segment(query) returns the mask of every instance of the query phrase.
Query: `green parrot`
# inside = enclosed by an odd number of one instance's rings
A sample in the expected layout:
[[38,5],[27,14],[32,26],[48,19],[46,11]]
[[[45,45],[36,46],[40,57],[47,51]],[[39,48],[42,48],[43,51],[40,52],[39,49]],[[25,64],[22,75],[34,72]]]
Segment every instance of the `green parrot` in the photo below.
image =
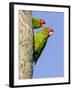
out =
[[42,51],[44,48],[46,44],[48,38],[52,35],[53,31],[51,28],[46,28],[42,30],[37,32],[34,36],[34,63],[36,64],[37,61],[42,52]]
[[32,28],[34,29],[42,27],[45,25],[45,21],[43,19],[39,18],[32,18]]

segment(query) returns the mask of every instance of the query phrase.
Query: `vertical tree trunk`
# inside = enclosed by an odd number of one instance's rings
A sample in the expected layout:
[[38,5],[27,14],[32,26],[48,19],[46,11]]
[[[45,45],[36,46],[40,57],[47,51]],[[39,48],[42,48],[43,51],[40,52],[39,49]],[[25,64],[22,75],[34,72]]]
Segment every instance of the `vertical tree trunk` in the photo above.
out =
[[31,79],[32,78],[33,68],[33,39],[32,24],[32,16],[31,11],[27,11],[19,10],[19,79]]

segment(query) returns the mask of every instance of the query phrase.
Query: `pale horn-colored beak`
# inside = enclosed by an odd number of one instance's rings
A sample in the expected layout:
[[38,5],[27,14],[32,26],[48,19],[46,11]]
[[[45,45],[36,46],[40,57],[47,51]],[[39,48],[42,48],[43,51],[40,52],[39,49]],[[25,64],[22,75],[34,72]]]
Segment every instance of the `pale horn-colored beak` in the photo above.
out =
[[49,29],[49,36],[51,36],[52,35],[54,31],[51,29]]
[[44,25],[46,24],[42,24],[42,27],[46,26]]

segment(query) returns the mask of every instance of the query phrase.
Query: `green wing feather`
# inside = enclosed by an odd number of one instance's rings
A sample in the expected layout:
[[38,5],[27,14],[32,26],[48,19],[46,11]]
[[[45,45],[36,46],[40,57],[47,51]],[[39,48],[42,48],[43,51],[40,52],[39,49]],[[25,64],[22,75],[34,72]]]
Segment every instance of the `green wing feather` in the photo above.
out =
[[33,29],[38,28],[40,28],[40,18],[32,18],[32,27]]
[[37,32],[34,36],[34,59],[36,65],[37,60],[41,54],[46,44],[48,36],[48,33],[44,30],[48,29],[46,28],[42,30]]

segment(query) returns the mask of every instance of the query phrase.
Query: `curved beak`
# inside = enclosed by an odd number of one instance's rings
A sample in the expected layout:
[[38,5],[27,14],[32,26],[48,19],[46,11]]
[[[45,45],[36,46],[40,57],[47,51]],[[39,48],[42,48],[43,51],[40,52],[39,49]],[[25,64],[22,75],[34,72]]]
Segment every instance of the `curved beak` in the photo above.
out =
[[40,25],[41,27],[45,26],[45,21],[42,19],[40,19]]
[[50,37],[53,33],[53,31],[50,31],[49,34]]
[[54,31],[50,28],[49,27],[47,31],[49,35],[50,37],[52,35]]

